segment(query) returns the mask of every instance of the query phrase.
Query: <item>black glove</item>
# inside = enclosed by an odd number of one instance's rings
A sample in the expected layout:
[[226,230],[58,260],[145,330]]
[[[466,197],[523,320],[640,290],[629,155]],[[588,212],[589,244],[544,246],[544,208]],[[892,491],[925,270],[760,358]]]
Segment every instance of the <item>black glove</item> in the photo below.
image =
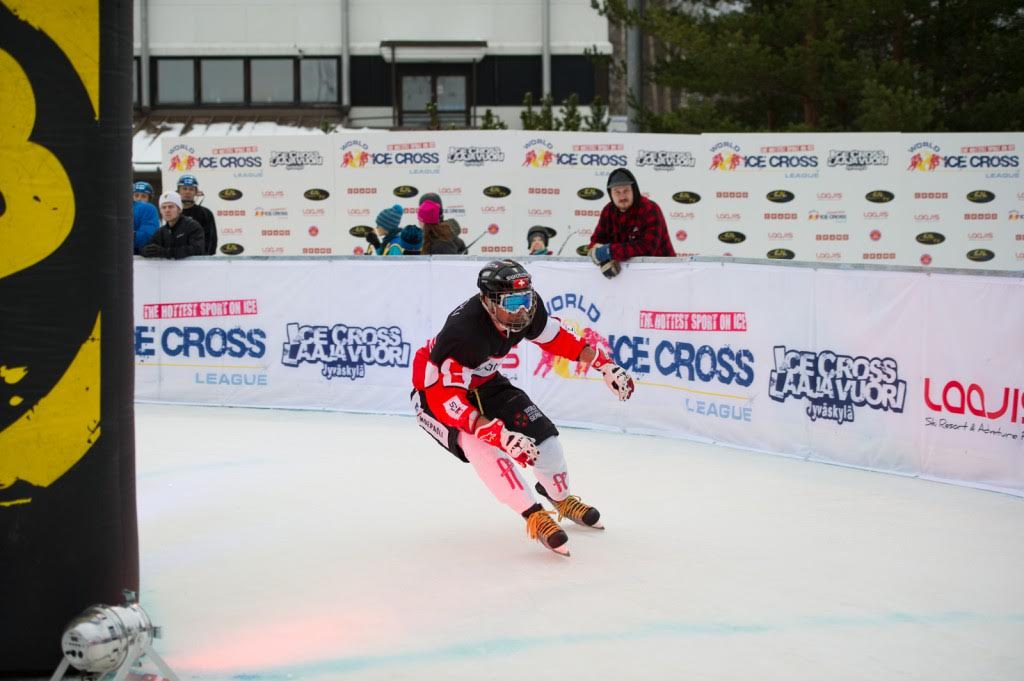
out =
[[379,249],[381,245],[380,239],[379,238],[375,231],[371,229],[365,236],[366,241],[372,246],[376,249]]
[[154,257],[163,257],[162,248],[158,245],[154,243],[148,243],[140,249],[140,255],[151,258]]
[[618,261],[610,260],[600,265],[600,270],[605,277],[610,279],[615,277],[621,273],[621,266]]

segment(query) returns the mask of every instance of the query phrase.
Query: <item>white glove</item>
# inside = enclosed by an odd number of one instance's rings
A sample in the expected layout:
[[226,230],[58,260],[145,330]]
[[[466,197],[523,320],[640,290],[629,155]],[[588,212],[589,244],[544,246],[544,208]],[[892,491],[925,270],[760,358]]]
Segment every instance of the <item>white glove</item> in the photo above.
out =
[[634,380],[625,369],[617,365],[602,351],[598,350],[590,366],[602,372],[604,383],[615,393],[620,401],[627,401],[633,393],[635,388]]
[[473,434],[480,440],[502,450],[523,467],[534,464],[539,452],[533,439],[522,433],[508,430],[500,419],[495,419],[485,425],[477,427]]

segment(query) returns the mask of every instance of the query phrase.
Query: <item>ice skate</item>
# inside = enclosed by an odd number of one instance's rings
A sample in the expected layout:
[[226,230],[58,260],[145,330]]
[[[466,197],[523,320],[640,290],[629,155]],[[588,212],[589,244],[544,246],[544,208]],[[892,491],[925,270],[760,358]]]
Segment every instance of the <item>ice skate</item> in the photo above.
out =
[[568,557],[570,553],[565,545],[568,539],[566,534],[551,517],[552,512],[543,510],[541,504],[535,504],[522,514],[527,522],[527,531],[529,536],[536,539],[547,548],[560,555]]
[[538,482],[535,487],[538,493],[550,502],[558,513],[558,521],[568,518],[579,525],[596,529],[605,529],[600,520],[600,512],[595,508],[581,501],[579,497],[571,495],[560,501],[553,500],[547,493],[542,484]]

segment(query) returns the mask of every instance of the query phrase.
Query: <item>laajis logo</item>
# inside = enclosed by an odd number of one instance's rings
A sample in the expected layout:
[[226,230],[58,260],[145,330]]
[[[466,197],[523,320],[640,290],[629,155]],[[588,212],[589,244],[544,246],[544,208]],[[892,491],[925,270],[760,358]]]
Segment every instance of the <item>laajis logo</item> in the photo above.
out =
[[224,188],[218,194],[219,198],[225,201],[234,201],[242,198],[243,194],[240,190],[233,188]]
[[400,198],[410,198],[415,196],[419,193],[416,187],[408,185],[401,185],[394,188],[393,193],[396,196]]
[[993,395],[991,391],[987,397],[983,387],[976,383],[969,383],[966,389],[961,381],[953,380],[947,382],[938,394],[933,393],[931,386],[931,377],[924,377],[924,402],[930,410],[938,412],[946,411],[952,414],[963,415],[967,413],[990,420],[998,420],[1008,416],[1011,423],[1018,424],[1018,417],[1022,416],[1019,420],[1024,424],[1024,390],[1017,388],[1003,387],[1001,396],[994,400],[985,400]]
[[689,191],[680,191],[672,194],[672,200],[678,203],[685,204],[693,204],[697,203],[701,200],[701,196],[698,193]]
[[712,157],[709,170],[732,171],[742,166],[744,156],[740,153],[741,148],[728,142],[722,142],[715,145],[711,148]]
[[360,168],[364,167],[370,162],[371,158],[368,146],[356,140],[352,140],[341,146],[342,158],[340,166],[343,168]]
[[873,203],[887,203],[893,200],[895,196],[893,193],[886,190],[874,190],[869,192],[865,196],[866,200]]
[[943,158],[940,152],[940,148],[927,142],[922,142],[912,146],[908,151],[912,154],[907,169],[908,171],[929,172],[933,171],[941,167]]
[[226,243],[221,245],[219,249],[222,254],[230,256],[239,255],[244,252],[244,248],[242,245],[235,243]]
[[945,241],[945,237],[941,233],[935,232],[922,232],[915,237],[915,240],[919,243],[926,245],[937,245],[942,243]]
[[988,203],[995,199],[995,194],[986,190],[976,190],[968,193],[966,196],[967,200],[974,203]]
[[545,140],[537,138],[524,145],[525,152],[522,167],[531,167],[535,168],[548,167],[551,163],[555,161],[555,154],[553,145]]
[[976,262],[986,262],[991,260],[995,257],[995,253],[993,251],[986,249],[973,249],[968,251],[966,255],[967,259]]
[[496,185],[492,185],[483,189],[483,195],[492,198],[503,198],[507,197],[511,194],[511,190],[507,187]]
[[313,201],[321,201],[327,199],[330,195],[327,190],[319,188],[312,188],[305,191],[303,195],[306,199]]
[[770,250],[766,253],[766,257],[770,259],[784,259],[789,260],[795,258],[795,254],[792,250],[780,248]]
[[604,192],[598,188],[592,187],[585,187],[578,190],[577,195],[580,198],[586,200],[598,200],[604,197]]
[[170,159],[167,168],[170,171],[183,172],[193,170],[199,162],[199,158],[196,154],[195,149],[189,146],[182,144],[171,146],[169,153]]
[[724,231],[718,235],[718,240],[724,243],[735,244],[742,243],[747,238],[743,233],[736,231]]
[[792,192],[785,190],[774,190],[767,193],[766,197],[768,201],[775,203],[786,203],[791,201],[796,197]]

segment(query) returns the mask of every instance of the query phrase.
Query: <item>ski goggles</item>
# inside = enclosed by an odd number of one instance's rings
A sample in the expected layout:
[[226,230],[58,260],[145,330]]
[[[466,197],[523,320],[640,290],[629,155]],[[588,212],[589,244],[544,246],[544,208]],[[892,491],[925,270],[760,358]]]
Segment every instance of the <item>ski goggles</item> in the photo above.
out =
[[531,290],[527,292],[521,292],[509,293],[501,295],[498,301],[500,307],[505,310],[511,313],[515,313],[521,310],[528,310],[532,307],[533,301],[533,294]]

